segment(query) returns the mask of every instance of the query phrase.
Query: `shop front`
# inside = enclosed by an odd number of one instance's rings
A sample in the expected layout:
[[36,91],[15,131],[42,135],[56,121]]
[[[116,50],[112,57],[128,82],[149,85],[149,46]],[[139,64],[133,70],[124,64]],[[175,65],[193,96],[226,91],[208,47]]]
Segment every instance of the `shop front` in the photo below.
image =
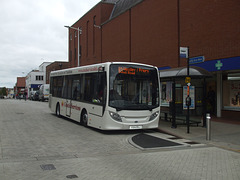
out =
[[215,92],[211,94],[215,93],[213,109],[213,115],[214,113],[217,117],[238,118],[239,118],[240,114],[240,58],[239,56],[237,57],[226,58],[208,61],[202,62],[204,63],[194,64],[194,65],[205,69],[213,73],[213,78],[208,79],[206,82],[207,88],[207,92]]
[[230,71],[229,72],[223,73],[222,84],[223,84],[222,99],[223,104],[222,111],[222,116],[225,117],[230,115],[233,118],[239,118],[240,114],[240,72]]

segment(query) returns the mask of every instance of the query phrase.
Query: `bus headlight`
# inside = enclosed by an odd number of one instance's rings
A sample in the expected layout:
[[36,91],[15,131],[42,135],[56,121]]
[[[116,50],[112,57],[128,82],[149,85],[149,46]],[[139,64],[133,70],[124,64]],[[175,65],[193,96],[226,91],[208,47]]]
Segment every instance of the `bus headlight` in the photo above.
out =
[[154,113],[150,116],[149,122],[150,121],[151,121],[155,119],[159,114],[159,111],[158,111]]
[[119,122],[122,122],[122,120],[119,114],[109,111],[110,116],[115,120]]

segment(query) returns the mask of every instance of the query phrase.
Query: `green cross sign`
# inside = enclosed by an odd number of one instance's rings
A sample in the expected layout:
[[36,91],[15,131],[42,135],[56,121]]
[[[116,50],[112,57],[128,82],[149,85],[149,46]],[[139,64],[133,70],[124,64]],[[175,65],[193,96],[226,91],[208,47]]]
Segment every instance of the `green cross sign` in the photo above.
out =
[[223,65],[219,59],[215,65],[215,66],[219,71]]

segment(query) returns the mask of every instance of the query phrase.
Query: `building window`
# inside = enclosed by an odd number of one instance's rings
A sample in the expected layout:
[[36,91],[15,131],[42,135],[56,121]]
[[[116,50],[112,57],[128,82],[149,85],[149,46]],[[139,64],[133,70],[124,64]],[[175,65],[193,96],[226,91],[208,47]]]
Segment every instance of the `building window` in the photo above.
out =
[[224,80],[223,81],[223,103],[224,109],[235,110],[240,110],[240,73],[234,73],[230,74],[227,74],[227,78]]
[[79,52],[78,56],[79,54],[79,58],[81,58],[81,53],[82,55],[81,48],[81,37],[82,31],[82,27],[79,27],[80,32],[79,33],[79,47],[78,48]]
[[75,67],[77,56],[77,52],[75,47],[74,52],[74,65]]
[[36,76],[36,81],[43,81],[43,76]]
[[70,50],[69,55],[70,62],[72,62],[72,50]]
[[88,38],[89,32],[88,34],[89,26],[89,21],[87,21],[87,25],[86,29],[87,27],[86,34],[86,55],[88,58],[88,45],[89,41],[88,43],[89,39],[89,36]]
[[94,27],[96,23],[95,20],[96,22],[96,16],[94,16],[93,19],[93,54],[95,54],[95,27]]

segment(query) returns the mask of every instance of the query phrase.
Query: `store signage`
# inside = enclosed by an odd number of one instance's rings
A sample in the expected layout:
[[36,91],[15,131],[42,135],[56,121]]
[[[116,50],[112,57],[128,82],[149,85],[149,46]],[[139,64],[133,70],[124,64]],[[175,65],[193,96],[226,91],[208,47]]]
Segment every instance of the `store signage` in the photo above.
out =
[[197,57],[189,58],[189,64],[194,64],[201,63],[205,61],[205,57],[203,56],[199,56]]
[[188,58],[188,47],[180,47],[180,58]]
[[205,69],[211,72],[214,71],[218,71],[231,70],[235,70],[239,69],[240,65],[240,56],[235,57],[228,58],[213,60],[209,60],[202,63],[195,64],[194,66],[197,66]]
[[218,60],[216,64],[215,63],[215,68],[216,66],[217,70],[221,70],[221,69],[223,65],[223,63],[221,63],[221,60]]

